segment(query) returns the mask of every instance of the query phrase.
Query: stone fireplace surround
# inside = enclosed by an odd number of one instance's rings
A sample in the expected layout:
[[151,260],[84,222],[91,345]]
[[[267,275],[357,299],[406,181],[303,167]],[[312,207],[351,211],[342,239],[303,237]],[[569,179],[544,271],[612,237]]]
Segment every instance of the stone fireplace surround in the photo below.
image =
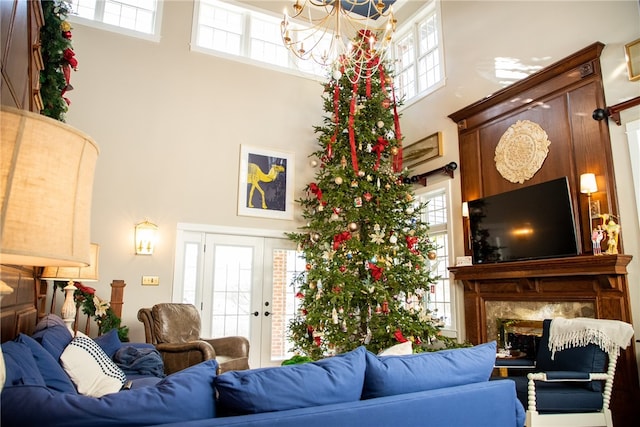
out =
[[[449,267],[456,280],[462,282],[464,289],[466,340],[474,344],[484,343],[499,338],[498,319],[527,320],[537,321],[560,316],[568,318],[577,317],[588,317],[619,320],[632,323],[626,268],[632,256],[620,255],[582,256],[478,265]],[[634,426],[640,417],[640,391],[634,346],[634,342],[621,353],[618,363],[611,406],[615,427]]]

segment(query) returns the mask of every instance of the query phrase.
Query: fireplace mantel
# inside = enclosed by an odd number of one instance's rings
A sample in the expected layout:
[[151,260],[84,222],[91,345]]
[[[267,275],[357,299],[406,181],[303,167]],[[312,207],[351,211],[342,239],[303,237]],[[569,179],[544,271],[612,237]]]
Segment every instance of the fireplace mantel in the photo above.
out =
[[[616,255],[583,256],[452,267],[448,268],[455,278],[464,285],[464,297],[466,340],[474,344],[490,341],[487,332],[487,323],[496,319],[487,319],[486,302],[491,301],[503,301],[516,303],[522,301],[560,302],[577,301],[593,303],[595,318],[619,320],[632,323],[631,311],[626,268],[633,256],[620,254]],[[640,392],[634,346],[633,342],[619,357],[612,405],[615,425],[626,426],[628,420],[636,420],[640,418],[639,409],[624,402],[639,402]]]

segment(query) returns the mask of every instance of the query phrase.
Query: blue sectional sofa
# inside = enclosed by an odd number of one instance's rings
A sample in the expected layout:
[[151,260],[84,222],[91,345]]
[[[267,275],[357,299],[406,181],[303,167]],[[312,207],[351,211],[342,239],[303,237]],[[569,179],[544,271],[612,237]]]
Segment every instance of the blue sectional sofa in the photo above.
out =
[[[77,377],[70,382],[67,373],[70,369],[66,346],[54,340],[60,333],[31,340],[23,336],[2,345],[7,368],[7,380],[1,394],[1,426],[136,426],[165,425],[199,427],[204,426],[384,426],[405,425],[517,427],[524,426],[524,410],[517,398],[513,380],[488,381],[495,361],[496,342],[467,348],[401,356],[377,356],[361,348],[313,363],[230,372],[216,376],[216,361],[210,360],[162,378],[144,373],[138,375],[128,372],[125,380],[135,377],[133,388],[110,392],[100,391],[100,398],[78,393]],[[119,343],[102,344],[105,354],[118,351]],[[33,344],[42,345],[44,352]]]

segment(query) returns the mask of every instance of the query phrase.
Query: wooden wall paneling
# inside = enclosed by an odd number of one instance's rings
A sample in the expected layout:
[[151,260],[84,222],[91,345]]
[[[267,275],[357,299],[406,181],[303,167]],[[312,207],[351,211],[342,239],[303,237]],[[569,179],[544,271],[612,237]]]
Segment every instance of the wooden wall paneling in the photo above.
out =
[[43,15],[40,0],[1,0],[0,5],[0,39],[2,49],[0,55],[0,101],[3,105],[7,105],[27,110],[38,112],[42,109],[42,102],[39,91],[39,74],[43,67],[43,62],[40,50],[39,32],[43,22]]

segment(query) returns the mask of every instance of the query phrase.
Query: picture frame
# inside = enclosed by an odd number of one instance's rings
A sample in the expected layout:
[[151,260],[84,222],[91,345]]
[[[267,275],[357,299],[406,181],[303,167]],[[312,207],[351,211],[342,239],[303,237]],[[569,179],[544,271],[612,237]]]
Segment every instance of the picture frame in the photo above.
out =
[[630,82],[631,81],[635,81],[640,79],[640,38],[625,45],[625,53],[628,72]]
[[295,170],[293,153],[245,145],[240,145],[240,154],[238,196],[238,215],[276,219],[293,220],[294,201],[293,196],[294,174]]
[[412,169],[421,164],[435,158],[443,156],[443,149],[441,132],[437,132],[408,146],[403,148],[403,164],[410,169]]

